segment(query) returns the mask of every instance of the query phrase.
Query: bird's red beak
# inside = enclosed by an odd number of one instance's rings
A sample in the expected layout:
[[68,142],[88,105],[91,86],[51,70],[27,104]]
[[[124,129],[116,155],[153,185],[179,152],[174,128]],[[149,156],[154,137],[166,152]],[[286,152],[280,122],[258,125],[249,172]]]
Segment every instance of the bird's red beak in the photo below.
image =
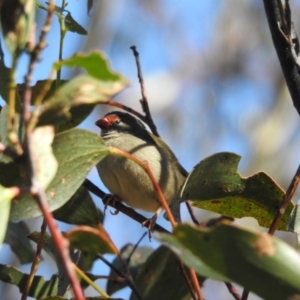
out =
[[117,119],[120,119],[116,116],[110,115],[112,116],[107,116],[100,119],[94,124],[102,129],[106,129],[108,128],[115,123]]

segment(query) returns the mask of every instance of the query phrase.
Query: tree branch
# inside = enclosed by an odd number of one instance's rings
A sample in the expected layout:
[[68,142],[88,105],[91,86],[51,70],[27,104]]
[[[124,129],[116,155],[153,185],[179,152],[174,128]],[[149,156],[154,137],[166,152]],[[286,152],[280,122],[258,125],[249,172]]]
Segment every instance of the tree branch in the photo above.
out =
[[291,17],[291,13],[288,1],[284,0],[264,0],[264,6],[272,38],[280,63],[294,106],[300,115],[300,63],[299,42]]
[[[129,217],[142,225],[146,220],[147,222],[147,218],[146,218],[131,208],[125,205],[118,201],[108,201],[108,199],[105,199],[106,193],[105,193],[93,183],[88,179],[87,178],[84,182],[83,186],[92,193],[97,196],[103,200],[103,204],[115,208],[116,210],[121,212]],[[153,229],[153,230],[160,231],[158,232],[170,233],[169,231],[157,224],[156,223]]]

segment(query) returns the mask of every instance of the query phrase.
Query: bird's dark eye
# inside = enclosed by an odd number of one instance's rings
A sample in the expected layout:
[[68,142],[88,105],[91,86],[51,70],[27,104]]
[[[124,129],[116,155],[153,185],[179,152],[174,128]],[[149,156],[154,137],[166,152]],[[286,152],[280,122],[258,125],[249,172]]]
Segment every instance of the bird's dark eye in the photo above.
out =
[[116,118],[114,122],[116,124],[118,124],[122,121],[118,118]]

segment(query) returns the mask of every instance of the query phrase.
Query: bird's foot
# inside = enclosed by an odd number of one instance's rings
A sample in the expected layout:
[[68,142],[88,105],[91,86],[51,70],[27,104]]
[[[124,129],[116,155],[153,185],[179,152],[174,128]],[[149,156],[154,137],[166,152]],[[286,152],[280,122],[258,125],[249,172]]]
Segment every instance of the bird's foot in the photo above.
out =
[[[119,196],[110,194],[108,194],[104,196],[103,201],[105,203],[104,208],[104,216],[106,212],[108,206],[110,205],[114,206],[116,202],[121,202],[121,198]],[[113,215],[117,215],[119,212],[120,211],[116,209],[114,212],[111,211],[109,212]]]

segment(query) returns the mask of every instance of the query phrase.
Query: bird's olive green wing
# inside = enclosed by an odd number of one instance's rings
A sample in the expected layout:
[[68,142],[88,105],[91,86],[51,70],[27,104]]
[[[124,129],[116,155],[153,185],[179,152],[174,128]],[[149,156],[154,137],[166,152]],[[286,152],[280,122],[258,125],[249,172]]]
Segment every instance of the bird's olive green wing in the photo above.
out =
[[150,133],[149,134],[149,138],[151,138],[153,142],[163,149],[166,154],[169,161],[172,161],[173,165],[177,168],[184,177],[187,177],[188,173],[180,163],[175,155],[169,147],[163,140],[156,136]]

